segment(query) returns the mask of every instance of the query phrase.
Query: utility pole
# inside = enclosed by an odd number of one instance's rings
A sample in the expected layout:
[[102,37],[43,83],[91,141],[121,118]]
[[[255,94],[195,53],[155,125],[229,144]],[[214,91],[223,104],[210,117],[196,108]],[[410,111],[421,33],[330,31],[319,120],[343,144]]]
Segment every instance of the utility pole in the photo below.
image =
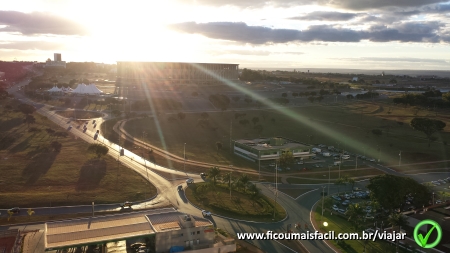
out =
[[399,167],[401,164],[401,151],[400,149],[399,156]]
[[277,194],[278,196],[277,187],[277,164],[276,162],[275,171],[275,203],[273,215],[273,220],[275,217],[275,213],[277,202]]
[[356,160],[355,171],[357,170],[358,155],[355,155]]
[[186,143],[184,143],[184,160],[183,167],[185,174],[186,172],[185,173],[185,168],[186,156],[185,155]]
[[322,219],[324,211],[324,207],[323,209],[324,205],[324,192],[325,186],[323,186],[322,189],[322,212],[321,219]]
[[331,165],[328,166],[329,170],[329,176],[328,183],[327,196],[329,196],[329,192],[330,182],[330,173]]
[[232,147],[232,120],[230,123],[230,152],[231,154],[233,150]]
[[259,181],[261,181],[261,173],[260,168],[261,170],[260,166],[260,162],[261,158],[260,151],[258,151],[258,160],[259,174]]

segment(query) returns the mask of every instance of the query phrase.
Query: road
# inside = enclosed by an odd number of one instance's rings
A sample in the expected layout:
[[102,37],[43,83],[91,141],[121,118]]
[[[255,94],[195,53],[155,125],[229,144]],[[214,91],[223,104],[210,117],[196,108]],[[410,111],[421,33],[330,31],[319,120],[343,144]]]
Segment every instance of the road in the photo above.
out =
[[[105,139],[101,136],[95,141],[93,137],[97,129],[90,122],[88,130],[84,133],[75,126],[70,130],[73,135],[89,143],[102,142],[110,148],[109,155],[115,157],[123,164],[139,173],[145,178],[156,186],[158,190],[158,195],[154,199],[135,205],[134,209],[165,206],[170,204],[180,211],[199,216],[201,215],[201,211],[190,205],[184,195],[184,191],[178,192],[176,188],[180,184],[186,185],[184,180],[173,180],[169,181],[155,173],[161,171],[179,175],[192,177],[197,181],[202,179],[197,175],[174,171],[151,163],[143,159],[139,156],[129,151],[125,150],[125,156],[119,157],[119,151],[121,147]],[[240,221],[213,216],[211,220],[215,225],[228,231],[232,234],[242,232],[258,232],[265,233],[268,229],[277,232],[285,232],[287,225],[297,223],[308,224],[309,230],[314,231],[310,219],[310,211],[313,206],[319,199],[318,191],[316,190],[305,194],[295,200],[283,194],[278,194],[277,200],[286,210],[288,214],[288,218],[282,222],[272,223],[259,223]],[[254,241],[251,242],[267,252],[292,252],[283,243],[289,245],[294,251],[315,253],[324,252],[335,252],[322,241],[302,241],[301,243],[306,250],[302,249],[301,244],[290,242],[279,242],[266,240]],[[13,86],[9,91],[15,94],[17,98],[36,107],[37,111],[65,129],[71,124],[67,119],[60,116],[50,110],[50,106],[34,102],[26,98],[19,92],[17,92],[17,86]],[[92,206],[73,206],[71,207],[54,207],[32,208],[38,214],[90,213]],[[95,205],[95,211],[115,211],[120,210],[119,204],[111,204],[107,205]],[[263,194],[273,198],[275,194],[269,186],[257,183]],[[426,176],[430,181],[442,178],[442,174],[433,173]],[[96,119],[98,126],[109,117],[106,113],[102,118]],[[313,190],[327,185],[322,183],[321,185],[304,186]],[[377,165],[372,166],[392,174],[392,171]],[[423,179],[425,175],[411,175],[418,181]],[[334,185],[330,185],[330,194],[334,193],[337,189]],[[364,181],[359,183],[362,187],[368,182]],[[30,227],[39,227],[39,223]],[[27,215],[25,211],[19,215]],[[8,227],[1,227],[0,229],[8,229]],[[2,214],[6,210],[0,210]],[[306,232],[304,228],[302,232]]]

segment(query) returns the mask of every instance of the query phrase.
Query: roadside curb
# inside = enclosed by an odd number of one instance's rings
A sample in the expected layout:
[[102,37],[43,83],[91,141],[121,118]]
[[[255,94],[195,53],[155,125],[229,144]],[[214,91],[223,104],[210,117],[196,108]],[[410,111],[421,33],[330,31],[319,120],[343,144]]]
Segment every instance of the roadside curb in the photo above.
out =
[[[211,213],[211,216],[214,216],[219,217],[225,219],[241,222],[251,223],[258,224],[273,224],[283,222],[289,218],[289,215],[285,208],[280,204],[280,206],[284,209],[286,213],[286,217],[283,219],[279,221],[273,222],[260,222],[244,220],[241,220],[233,218],[226,217],[221,215],[216,215],[218,214]],[[197,209],[201,211],[204,210],[199,207],[195,205],[186,197],[185,190],[187,187],[183,188],[183,193],[184,196],[189,203],[190,204]]]

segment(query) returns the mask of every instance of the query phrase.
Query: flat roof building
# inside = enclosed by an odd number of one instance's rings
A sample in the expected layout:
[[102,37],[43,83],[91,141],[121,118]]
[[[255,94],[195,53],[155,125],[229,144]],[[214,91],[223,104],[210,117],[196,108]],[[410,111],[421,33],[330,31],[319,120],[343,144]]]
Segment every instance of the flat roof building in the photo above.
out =
[[311,154],[311,146],[297,141],[288,139],[283,137],[272,137],[270,138],[247,139],[235,140],[233,147],[234,154],[251,161],[257,162],[258,160],[262,161],[269,160],[275,160],[279,158],[283,153],[288,152],[292,152],[294,158],[308,159],[315,154]]
[[162,252],[169,252],[172,247],[182,247],[186,250],[193,250],[190,252],[195,252],[200,249],[215,248],[221,252],[231,252],[236,250],[236,246],[234,242],[230,243],[217,243],[215,240],[215,231],[212,223],[207,219],[186,214],[179,212],[172,208],[159,209],[127,213],[69,220],[50,222],[45,223],[45,250],[48,251],[78,247],[89,245],[103,245],[111,242],[115,242],[130,239],[155,237],[155,250],[157,253]]
[[238,81],[239,64],[211,63],[196,63],[174,62],[135,62],[117,61],[117,83],[125,86],[129,85],[144,84],[214,84],[223,83],[227,81]]

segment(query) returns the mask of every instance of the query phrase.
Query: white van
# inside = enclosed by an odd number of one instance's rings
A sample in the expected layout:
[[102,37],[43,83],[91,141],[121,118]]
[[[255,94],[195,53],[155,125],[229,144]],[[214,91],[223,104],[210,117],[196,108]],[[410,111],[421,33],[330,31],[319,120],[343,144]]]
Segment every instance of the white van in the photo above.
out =
[[342,157],[341,158],[346,160],[347,159],[351,158],[350,157],[350,155],[342,155]]
[[328,157],[332,155],[328,152],[324,152],[321,154],[325,157]]

